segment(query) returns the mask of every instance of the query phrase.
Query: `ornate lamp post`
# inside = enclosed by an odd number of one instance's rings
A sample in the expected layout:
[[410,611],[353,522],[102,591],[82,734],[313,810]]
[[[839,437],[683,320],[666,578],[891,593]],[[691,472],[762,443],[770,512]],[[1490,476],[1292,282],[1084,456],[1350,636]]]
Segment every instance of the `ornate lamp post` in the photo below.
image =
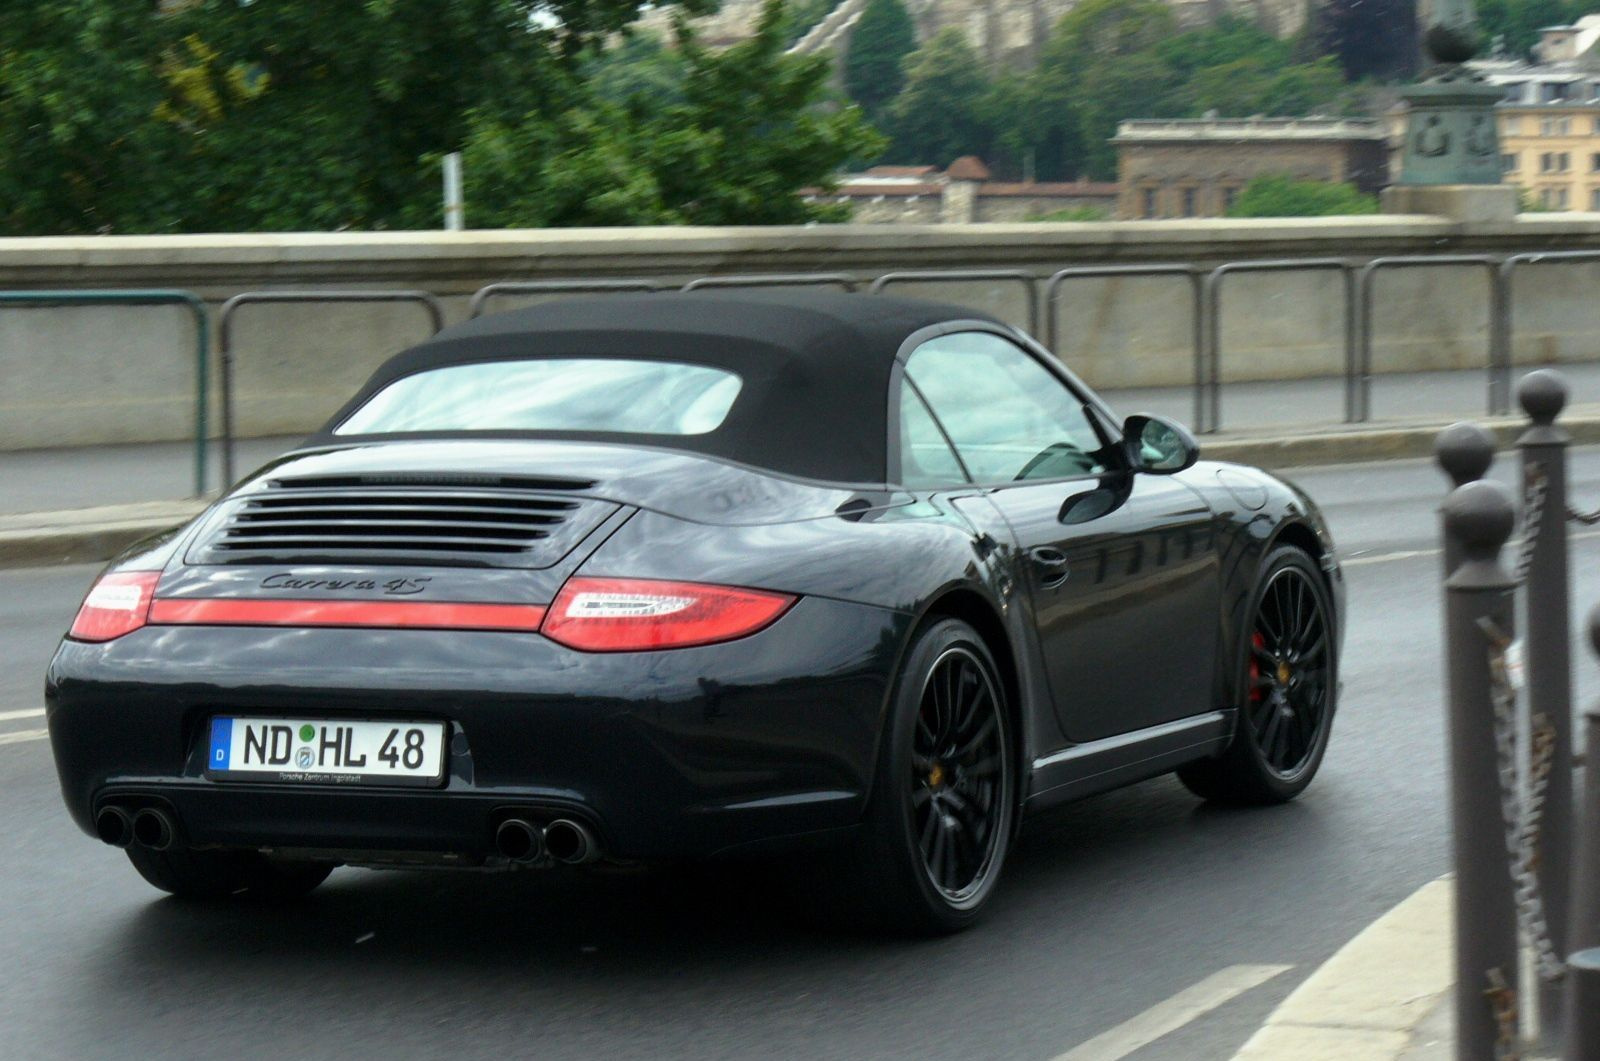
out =
[[1428,79],[1401,92],[1409,107],[1400,181],[1385,191],[1384,204],[1386,212],[1439,214],[1463,220],[1499,220],[1513,218],[1518,210],[1515,188],[1501,184],[1502,171],[1495,105],[1504,96],[1501,88],[1486,83],[1463,64],[1479,53],[1482,41],[1470,0],[1434,0],[1424,32],[1425,48],[1435,65]]

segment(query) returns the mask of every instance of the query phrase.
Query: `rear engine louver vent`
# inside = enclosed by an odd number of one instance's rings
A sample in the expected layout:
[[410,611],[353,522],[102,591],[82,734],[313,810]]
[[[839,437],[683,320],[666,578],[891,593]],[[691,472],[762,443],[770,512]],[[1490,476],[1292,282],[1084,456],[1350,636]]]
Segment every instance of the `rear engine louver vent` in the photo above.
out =
[[197,563],[374,562],[389,564],[464,564],[534,568],[555,562],[617,507],[611,504],[565,493],[592,488],[593,482],[477,475],[414,475],[392,474],[272,480],[266,490],[241,497],[226,509],[226,518],[190,560]]

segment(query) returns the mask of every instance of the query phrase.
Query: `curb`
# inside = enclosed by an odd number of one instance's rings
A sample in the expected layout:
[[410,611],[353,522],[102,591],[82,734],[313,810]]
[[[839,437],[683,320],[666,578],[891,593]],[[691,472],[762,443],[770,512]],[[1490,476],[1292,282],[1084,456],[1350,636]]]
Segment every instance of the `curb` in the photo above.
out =
[[175,502],[158,502],[0,517],[0,569],[106,561],[138,541],[180,526],[201,512],[209,502],[201,499]]
[[1272,1014],[1262,1028],[1237,1053],[1233,1061],[1397,1061],[1412,1047],[1418,1028],[1441,1007],[1453,985],[1453,935],[1454,881],[1449,876],[1430,882],[1366,928],[1313,973]]
[[[1202,459],[1230,461],[1257,465],[1269,470],[1322,464],[1432,457],[1437,434],[1455,420],[1377,429],[1355,429],[1317,433],[1235,438],[1224,435],[1199,436]],[[1497,448],[1508,448],[1529,425],[1522,416],[1472,419],[1495,437]],[[1564,417],[1557,423],[1568,432],[1574,445],[1600,443],[1600,414]]]

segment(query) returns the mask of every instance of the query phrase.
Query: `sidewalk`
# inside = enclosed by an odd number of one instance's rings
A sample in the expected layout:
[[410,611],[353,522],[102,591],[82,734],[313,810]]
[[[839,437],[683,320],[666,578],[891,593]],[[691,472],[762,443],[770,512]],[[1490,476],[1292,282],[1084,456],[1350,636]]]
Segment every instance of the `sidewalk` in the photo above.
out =
[[[1448,1061],[1455,1056],[1453,953],[1454,881],[1450,875],[1427,884],[1352,939],[1293,992],[1235,1056],[1234,1061]],[[1525,1061],[1542,1061],[1537,1055],[1524,1054]]]

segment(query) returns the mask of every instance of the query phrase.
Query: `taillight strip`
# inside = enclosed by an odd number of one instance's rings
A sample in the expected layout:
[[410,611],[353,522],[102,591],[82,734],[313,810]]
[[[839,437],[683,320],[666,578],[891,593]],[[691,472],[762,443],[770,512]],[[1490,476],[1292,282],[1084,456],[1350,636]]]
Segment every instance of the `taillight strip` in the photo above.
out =
[[547,608],[535,605],[479,604],[405,601],[327,601],[279,599],[204,599],[160,598],[152,603],[148,622],[153,625],[236,625],[458,629],[518,631],[538,631]]

